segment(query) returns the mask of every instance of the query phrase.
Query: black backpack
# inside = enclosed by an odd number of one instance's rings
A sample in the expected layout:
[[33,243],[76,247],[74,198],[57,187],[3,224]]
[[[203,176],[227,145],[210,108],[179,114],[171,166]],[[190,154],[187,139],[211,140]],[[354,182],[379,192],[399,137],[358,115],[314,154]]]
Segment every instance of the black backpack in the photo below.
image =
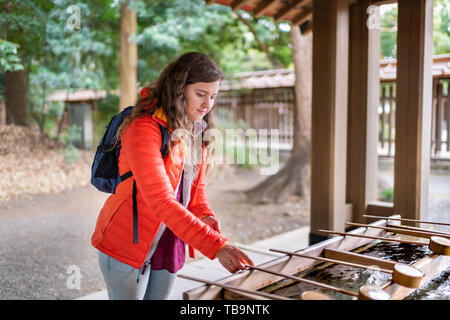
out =
[[[115,193],[116,188],[119,183],[133,176],[131,170],[121,176],[119,175],[118,164],[118,159],[121,147],[121,141],[116,141],[117,130],[125,119],[132,113],[134,106],[129,106],[114,116],[106,127],[106,130],[97,148],[95,156],[92,164],[91,173],[91,184],[101,191],[109,193]],[[136,184],[134,180],[133,185],[133,243],[138,243],[138,222],[136,197],[137,193]],[[162,134],[161,154],[163,159],[168,155],[168,151],[169,136],[166,128],[162,125],[158,123]]]

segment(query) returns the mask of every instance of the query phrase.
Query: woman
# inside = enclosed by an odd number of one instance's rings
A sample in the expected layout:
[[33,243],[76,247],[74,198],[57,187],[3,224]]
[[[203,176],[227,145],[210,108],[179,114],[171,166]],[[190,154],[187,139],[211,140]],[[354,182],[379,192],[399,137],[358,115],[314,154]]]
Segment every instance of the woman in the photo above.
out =
[[[185,243],[189,244],[191,256],[195,248],[211,259],[216,259],[231,273],[244,269],[246,263],[253,265],[251,259],[237,247],[230,245],[220,232],[219,223],[209,205],[205,189],[205,173],[209,159],[207,149],[208,141],[202,142],[199,161],[192,161],[193,141],[206,130],[215,126],[211,112],[223,75],[215,63],[208,56],[194,52],[189,52],[181,56],[165,68],[153,89],[144,88],[134,111],[120,126],[117,135],[121,142],[118,166],[121,175],[131,170],[134,176],[121,182],[114,193],[107,200],[99,215],[91,241],[99,251],[99,264],[107,286],[109,299],[168,299],[175,282],[177,271],[183,266],[185,258]],[[163,159],[161,152],[162,131],[160,125],[167,129],[169,136],[169,155]],[[133,219],[133,182],[135,187],[138,217],[136,226]],[[175,133],[184,132],[175,140]]]

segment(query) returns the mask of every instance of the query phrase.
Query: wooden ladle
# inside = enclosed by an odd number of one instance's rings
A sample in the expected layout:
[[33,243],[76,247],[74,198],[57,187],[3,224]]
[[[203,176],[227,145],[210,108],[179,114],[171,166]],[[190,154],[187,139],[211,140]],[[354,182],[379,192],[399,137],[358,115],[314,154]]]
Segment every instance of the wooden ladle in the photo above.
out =
[[283,277],[299,282],[303,282],[311,285],[350,295],[362,300],[390,300],[391,298],[390,294],[380,289],[375,288],[370,286],[363,286],[360,288],[358,293],[341,288],[336,287],[318,282],[311,280],[287,274],[282,273],[259,267],[254,266],[246,265],[250,269],[258,270],[260,271],[269,273]]
[[418,269],[412,266],[405,264],[399,263],[395,264],[393,270],[389,270],[378,267],[369,266],[361,264],[348,262],[343,261],[339,260],[307,255],[295,252],[291,252],[282,250],[274,249],[268,249],[271,251],[285,254],[295,256],[326,262],[350,266],[367,269],[379,271],[392,274],[392,280],[398,284],[411,288],[416,288],[420,287],[420,284],[423,277],[423,273]]
[[[450,239],[445,238],[438,236],[431,236],[428,245],[430,250],[435,253],[441,255],[446,255],[446,256],[450,255]],[[329,230],[324,230],[320,229],[319,232],[331,234],[337,234],[343,236],[350,236],[382,240],[390,242],[396,242],[412,244],[423,245],[427,245],[427,243],[420,242],[416,241],[404,240],[399,239],[371,236],[355,234],[350,233],[333,231]]]

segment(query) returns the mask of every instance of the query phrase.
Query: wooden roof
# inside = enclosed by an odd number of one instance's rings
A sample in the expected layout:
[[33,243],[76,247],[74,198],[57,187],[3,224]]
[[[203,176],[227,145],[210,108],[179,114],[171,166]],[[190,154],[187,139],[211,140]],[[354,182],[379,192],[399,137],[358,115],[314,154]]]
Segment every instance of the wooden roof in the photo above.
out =
[[[433,78],[450,78],[450,54],[444,54],[438,55],[433,56],[433,60],[432,71]],[[380,81],[395,81],[397,72],[396,67],[397,67],[397,63],[396,59],[384,59],[380,61]]]
[[[242,10],[248,11],[256,17],[265,16],[269,16],[274,18],[275,22],[279,22],[283,20],[290,21],[292,25],[297,26],[309,21],[310,23],[307,32],[311,31],[311,29],[313,18],[313,0],[205,0],[206,4],[209,5],[216,3],[230,7],[233,11]],[[369,4],[379,5],[392,3],[396,3],[398,0],[370,0]],[[354,4],[361,0],[349,0],[349,4]]]
[[264,15],[273,17],[276,23],[285,20],[289,20],[292,25],[299,25],[307,21],[307,20],[312,21],[312,6],[313,0],[205,0],[207,5],[215,3],[231,7],[232,11],[243,10],[251,12],[256,17]]
[[[223,80],[221,84],[220,90],[223,91],[245,89],[254,89],[286,87],[292,87],[295,83],[295,74],[293,69],[278,69],[276,70],[270,70],[238,73],[229,78]],[[445,54],[441,55],[435,55],[433,58],[432,73],[434,78],[439,79],[450,78],[450,54]],[[379,77],[381,82],[389,82],[396,81],[396,76],[397,72],[396,59],[384,59],[380,61]]]
[[69,101],[74,102],[98,100],[107,96],[107,92],[104,90],[79,89],[76,89],[70,92],[64,89],[65,90],[58,90],[53,93],[46,98],[50,101]]

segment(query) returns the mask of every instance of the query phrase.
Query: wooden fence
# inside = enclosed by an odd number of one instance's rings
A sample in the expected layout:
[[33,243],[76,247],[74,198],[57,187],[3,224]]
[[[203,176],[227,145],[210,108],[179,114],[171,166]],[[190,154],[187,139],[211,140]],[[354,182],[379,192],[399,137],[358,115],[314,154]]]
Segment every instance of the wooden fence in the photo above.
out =
[[236,91],[222,91],[217,99],[215,110],[218,126],[224,128],[231,128],[235,127],[244,128],[251,128],[256,130],[267,129],[268,139],[271,139],[271,129],[279,129],[279,144],[281,150],[291,150],[293,143],[293,121],[294,91],[292,87],[285,87],[283,88],[272,88],[248,90]]
[[[217,99],[215,111],[219,127],[226,128],[238,127],[243,128],[268,129],[270,135],[270,129],[279,129],[280,149],[291,150],[293,142],[293,119],[294,95],[293,87],[282,87],[280,88],[273,88],[221,91]],[[433,86],[432,124],[431,141],[431,159],[450,160],[450,143],[449,134],[450,114],[449,91],[450,79],[433,79]],[[392,157],[395,152],[395,82],[380,82],[379,133],[378,156]]]
[[[431,158],[435,160],[443,159],[450,160],[450,145],[449,136],[450,110],[448,94],[450,79],[433,79],[432,123],[431,140]],[[387,156],[392,157],[395,152],[395,82],[381,82],[379,114],[379,143],[378,154],[381,156]]]
[[431,142],[432,154],[435,158],[450,158],[450,140],[449,136],[450,130],[450,114],[449,91],[450,78],[445,80],[437,81],[433,88],[435,90],[433,93],[433,107],[432,138]]

